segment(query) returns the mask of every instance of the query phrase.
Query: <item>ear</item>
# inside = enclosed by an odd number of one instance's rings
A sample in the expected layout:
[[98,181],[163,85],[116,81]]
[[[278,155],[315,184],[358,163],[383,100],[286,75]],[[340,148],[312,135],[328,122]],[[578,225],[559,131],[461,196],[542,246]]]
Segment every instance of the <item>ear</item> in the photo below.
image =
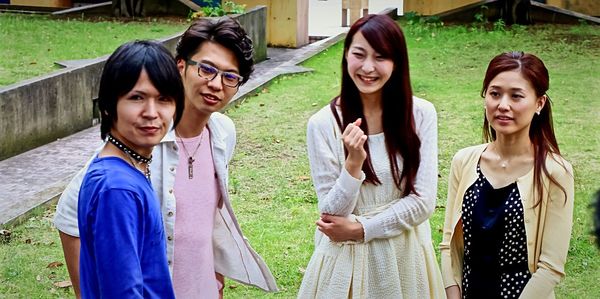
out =
[[184,60],[183,59],[179,59],[177,62],[177,66],[179,70],[181,76],[184,77],[185,73],[186,64]]
[[537,99],[537,106],[536,113],[540,113],[544,107],[548,98],[546,94],[543,95]]

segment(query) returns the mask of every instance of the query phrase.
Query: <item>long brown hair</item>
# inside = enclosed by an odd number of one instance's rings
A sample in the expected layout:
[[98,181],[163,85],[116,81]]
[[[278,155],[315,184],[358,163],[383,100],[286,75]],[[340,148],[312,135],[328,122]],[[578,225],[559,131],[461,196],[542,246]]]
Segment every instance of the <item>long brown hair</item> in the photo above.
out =
[[[490,83],[497,75],[503,72],[517,70],[534,88],[538,98],[546,94],[547,99],[545,104],[539,114],[534,114],[529,131],[529,137],[534,147],[534,185],[539,196],[534,206],[536,206],[541,203],[544,187],[542,181],[542,172],[550,181],[558,186],[564,192],[566,202],[566,190],[549,173],[546,166],[546,159],[549,153],[556,160],[554,155],[560,156],[560,152],[553,128],[551,101],[547,94],[549,87],[549,73],[543,62],[536,56],[518,51],[500,54],[492,59],[488,65],[481,92],[481,97],[484,98]],[[496,140],[496,132],[490,125],[484,113],[483,136],[484,142],[490,142]],[[557,160],[562,166],[566,168],[562,162]]]
[[[416,132],[413,111],[413,101],[409,73],[408,55],[405,38],[397,23],[385,15],[367,15],[355,22],[350,29],[344,42],[344,56],[342,60],[342,78],[340,100],[343,122],[342,130],[351,122],[359,118],[363,119],[361,128],[364,132],[368,132],[367,122],[364,113],[359,91],[348,73],[348,64],[346,56],[355,34],[360,31],[367,41],[382,57],[392,59],[394,63],[394,69],[389,79],[383,87],[382,94],[382,123],[386,147],[395,184],[402,192],[403,196],[416,192],[415,185],[417,172],[420,162],[420,155],[419,151],[421,142]],[[364,145],[367,153],[367,157],[362,167],[366,177],[365,182],[377,185],[381,184],[373,169],[369,151],[368,142]],[[398,166],[397,155],[401,156],[403,160],[403,166],[401,172]]]

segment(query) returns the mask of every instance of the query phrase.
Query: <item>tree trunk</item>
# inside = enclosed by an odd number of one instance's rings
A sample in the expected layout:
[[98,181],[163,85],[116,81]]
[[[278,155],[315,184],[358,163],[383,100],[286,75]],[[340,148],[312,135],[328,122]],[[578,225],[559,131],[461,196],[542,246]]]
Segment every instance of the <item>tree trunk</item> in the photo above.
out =
[[112,0],[113,11],[114,15],[118,17],[140,17],[145,15],[143,10],[144,6],[143,4],[144,0]]

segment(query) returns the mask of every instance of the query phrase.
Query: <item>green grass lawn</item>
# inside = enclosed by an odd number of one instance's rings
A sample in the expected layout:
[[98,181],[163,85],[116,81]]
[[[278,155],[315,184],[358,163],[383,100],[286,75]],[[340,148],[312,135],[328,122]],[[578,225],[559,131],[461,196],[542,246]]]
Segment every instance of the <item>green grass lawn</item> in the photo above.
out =
[[146,19],[124,23],[112,21],[108,19],[97,19],[93,22],[76,19],[53,18],[48,16],[0,13],[0,87],[33,77],[49,73],[60,68],[54,63],[63,60],[88,59],[110,54],[121,44],[134,39],[153,39],[165,37],[185,30],[190,23],[175,19],[169,22]]
[[[567,267],[567,277],[557,288],[558,298],[600,298],[600,270],[600,251],[595,248],[590,233],[590,212],[588,205],[593,191],[600,188],[600,137],[600,89],[600,67],[598,61],[600,54],[600,29],[589,26],[540,26],[503,31],[472,30],[469,26],[424,27],[406,25],[404,29],[408,40],[413,88],[416,95],[435,103],[439,120],[440,175],[437,210],[431,220],[435,246],[441,240],[448,171],[451,157],[458,149],[481,142],[483,102],[479,95],[485,69],[490,59],[501,51],[520,50],[534,53],[544,60],[550,72],[551,87],[548,93],[553,100],[556,132],[563,154],[573,164],[575,171],[576,203],[573,234]],[[235,210],[245,234],[270,267],[281,289],[281,293],[269,294],[227,280],[225,298],[294,298],[313,248],[314,221],[318,218],[316,199],[311,183],[305,147],[306,120],[338,93],[340,78],[341,44],[337,44],[304,64],[314,69],[312,73],[281,77],[257,95],[249,98],[227,113],[237,125],[238,144],[231,168],[230,189]],[[71,290],[58,288],[55,283],[69,279],[64,266],[48,267],[50,263],[63,260],[58,237],[50,222],[53,209],[32,218],[24,224],[13,228],[11,241],[0,245],[0,294],[0,298],[54,298],[67,296]]]

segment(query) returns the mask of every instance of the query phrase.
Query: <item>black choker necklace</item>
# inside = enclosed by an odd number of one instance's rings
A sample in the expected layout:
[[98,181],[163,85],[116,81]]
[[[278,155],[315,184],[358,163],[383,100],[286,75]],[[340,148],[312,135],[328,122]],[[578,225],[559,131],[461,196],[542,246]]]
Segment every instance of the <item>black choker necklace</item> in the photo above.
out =
[[137,161],[141,163],[149,164],[152,160],[152,155],[148,158],[145,157],[139,154],[120,141],[114,137],[109,133],[108,136],[108,141]]

